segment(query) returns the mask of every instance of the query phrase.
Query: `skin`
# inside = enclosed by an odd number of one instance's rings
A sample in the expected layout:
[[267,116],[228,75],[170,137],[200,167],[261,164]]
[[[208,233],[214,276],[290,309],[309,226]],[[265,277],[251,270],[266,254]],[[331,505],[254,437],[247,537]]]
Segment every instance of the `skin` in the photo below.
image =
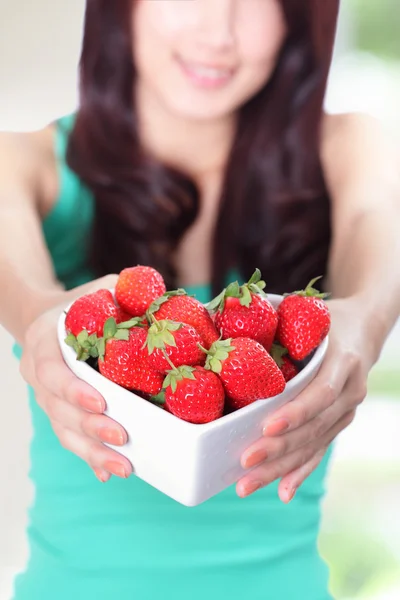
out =
[[[332,325],[328,355],[317,377],[298,398],[269,417],[257,442],[243,454],[242,465],[250,471],[237,483],[237,493],[243,497],[279,478],[279,496],[285,503],[318,465],[331,441],[353,420],[357,406],[365,398],[367,374],[376,361],[387,336],[398,315],[400,306],[400,280],[396,260],[399,250],[400,185],[396,152],[387,143],[377,123],[360,115],[323,116],[321,157],[332,202],[333,237],[328,268]],[[139,78],[136,90],[142,143],[153,155],[191,175],[201,190],[201,211],[195,224],[186,234],[175,257],[181,286],[209,282],[211,270],[210,242],[215,225],[221,181],[235,125],[237,109],[269,79],[286,32],[277,0],[228,0],[193,2],[149,2],[137,0],[131,21],[136,41],[134,50]],[[128,436],[122,427],[104,415],[105,401],[93,388],[76,378],[63,363],[56,337],[56,322],[61,309],[83,293],[115,286],[115,274],[67,292],[56,279],[41,231],[41,221],[51,209],[58,195],[57,167],[54,152],[53,126],[33,134],[4,134],[0,136],[0,220],[3,225],[0,240],[0,321],[24,348],[20,373],[35,390],[38,403],[48,416],[61,444],[87,462],[102,482],[114,475],[127,478],[133,470],[128,460],[102,443],[124,446]],[[233,74],[224,85],[206,88],[177,64],[176,56],[185,61],[232,70]]]

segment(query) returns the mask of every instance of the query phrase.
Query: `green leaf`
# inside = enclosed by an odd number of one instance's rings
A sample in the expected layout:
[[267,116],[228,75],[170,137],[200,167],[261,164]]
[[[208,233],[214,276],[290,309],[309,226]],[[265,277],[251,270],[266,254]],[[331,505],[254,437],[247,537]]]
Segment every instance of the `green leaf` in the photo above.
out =
[[163,384],[163,389],[170,387],[173,393],[175,393],[177,388],[177,383],[185,379],[189,379],[194,380],[196,379],[194,373],[195,368],[185,365],[178,368],[172,370],[168,372]]
[[317,290],[313,286],[316,282],[322,278],[322,275],[311,280],[304,290],[298,290],[290,294],[284,294],[285,297],[291,295],[297,295],[301,297],[312,297],[316,298],[325,299],[329,298],[331,294],[327,293],[322,293]]
[[163,303],[167,302],[171,297],[188,295],[186,291],[182,288],[167,292],[162,296],[156,299],[150,306],[146,314],[150,316],[152,314],[156,313],[159,309]]
[[257,284],[260,282],[261,278],[261,273],[259,269],[257,267],[256,269],[249,281],[247,285]]
[[84,330],[78,334],[77,339],[78,343],[81,345],[85,344],[87,341],[89,337],[88,331]]
[[104,335],[104,338],[108,339],[113,337],[116,334],[117,330],[117,325],[115,319],[111,317],[105,322],[103,331]]
[[118,324],[116,326],[117,329],[129,329],[137,326],[141,324],[142,319],[140,318],[136,317],[132,319]]
[[242,286],[242,296],[240,299],[240,304],[245,307],[249,308],[252,301],[252,297],[250,292],[247,286]]
[[105,353],[106,341],[104,337],[98,340],[97,347],[98,352],[99,356],[99,359],[103,361],[104,359]]
[[164,405],[165,403],[165,391],[163,390],[158,394],[156,395],[151,397],[150,400],[152,402],[159,405]]
[[83,351],[80,355],[78,360],[82,362],[84,362],[88,360],[89,356],[89,352],[85,351]]
[[224,289],[221,293],[208,303],[205,305],[207,310],[210,312],[213,312],[219,309],[223,306],[224,302],[226,289]]
[[163,389],[165,389],[169,387],[171,383],[171,372],[169,372],[166,376],[163,383]]
[[226,288],[225,297],[229,297],[240,298],[241,294],[239,283],[236,281],[232,283]]
[[278,366],[278,367],[282,367],[283,362],[282,357],[288,354],[288,350],[279,344],[275,342],[272,346],[270,353],[272,357]]
[[90,348],[89,353],[90,357],[94,358],[98,358],[99,356],[98,348],[95,346],[94,346]]
[[130,336],[129,330],[125,329],[117,330],[114,336],[114,339],[126,341],[128,341]]
[[90,346],[92,346],[96,344],[98,339],[97,334],[95,333],[91,335],[90,335],[87,340]]
[[[252,284],[249,288],[253,293],[258,295],[266,299],[268,298],[267,294],[262,290],[264,289],[257,286],[260,284]],[[264,281],[263,283],[265,283]]]
[[149,357],[154,351],[155,350],[154,337],[148,334],[147,337],[147,339],[144,345],[145,348],[147,345],[148,353]]
[[220,374],[222,370],[222,364],[220,360],[215,357],[212,357],[209,362],[211,369],[214,373]]
[[178,368],[179,374],[180,374],[182,379],[189,379],[194,380],[196,379],[194,373],[195,368],[188,366],[185,365]]
[[158,347],[160,347],[160,348],[164,347],[164,344],[174,347],[176,347],[176,342],[174,336],[168,331],[164,331],[162,338],[158,341],[160,341],[162,345]]
[[169,331],[176,331],[180,330],[183,326],[184,324],[180,322],[177,322],[169,320],[164,322],[166,323],[166,329]]
[[77,341],[75,336],[71,333],[64,340],[67,345],[75,349]]
[[177,388],[177,379],[175,378],[174,377],[171,381],[171,389],[173,393],[175,393]]
[[321,278],[322,280],[322,276],[319,276],[311,280],[307,286],[306,290],[308,288],[312,288],[316,282],[320,280]]

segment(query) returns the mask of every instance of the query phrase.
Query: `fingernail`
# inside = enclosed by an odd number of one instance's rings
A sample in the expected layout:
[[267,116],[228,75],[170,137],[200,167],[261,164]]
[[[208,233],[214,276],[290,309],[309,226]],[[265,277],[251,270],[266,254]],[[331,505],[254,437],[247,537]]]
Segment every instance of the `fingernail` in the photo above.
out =
[[265,426],[263,431],[263,435],[269,435],[273,436],[283,432],[287,430],[290,425],[289,421],[285,418],[280,418],[270,422]]
[[118,446],[122,446],[126,443],[123,435],[121,431],[119,430],[107,427],[103,427],[99,429],[98,428],[97,433],[98,437],[104,442],[114,445]]
[[246,497],[263,487],[263,482],[259,481],[252,481],[245,486],[244,495],[244,497]]
[[267,452],[264,450],[258,450],[246,457],[243,463],[243,467],[246,469],[253,467],[267,460],[268,456]]
[[85,396],[81,398],[80,397],[79,402],[80,406],[86,410],[96,413],[103,413],[105,409],[105,404],[104,400],[91,397]]
[[123,465],[117,462],[111,461],[107,461],[104,465],[105,469],[115,475],[122,478],[128,478],[130,474]]
[[110,473],[102,469],[93,469],[94,472],[99,481],[103,483],[107,482],[110,478],[111,477]]
[[286,491],[288,491],[287,498],[287,503],[289,503],[294,497],[296,492],[296,488],[290,488]]

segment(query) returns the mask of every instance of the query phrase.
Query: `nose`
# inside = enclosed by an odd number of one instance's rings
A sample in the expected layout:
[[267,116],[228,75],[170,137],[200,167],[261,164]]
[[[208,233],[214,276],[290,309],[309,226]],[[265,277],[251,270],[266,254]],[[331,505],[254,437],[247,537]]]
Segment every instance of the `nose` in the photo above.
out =
[[234,43],[234,20],[235,4],[236,0],[191,0],[199,3],[199,20],[197,29],[198,33],[197,37],[200,44],[213,50],[223,51],[232,47]]

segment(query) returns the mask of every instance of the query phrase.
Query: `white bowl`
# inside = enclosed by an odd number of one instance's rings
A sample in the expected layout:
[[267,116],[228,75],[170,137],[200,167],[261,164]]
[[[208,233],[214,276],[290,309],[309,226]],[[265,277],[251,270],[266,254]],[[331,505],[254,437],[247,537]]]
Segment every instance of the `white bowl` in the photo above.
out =
[[[312,380],[318,372],[327,350],[328,342],[326,338],[300,373],[288,383],[283,393],[272,398],[257,401],[248,406],[208,424],[197,425],[183,421],[131,392],[124,389],[104,377],[84,362],[77,361],[75,351],[65,344],[65,313],[60,316],[58,327],[58,338],[65,361],[76,376],[89,384],[102,394],[107,404],[106,414],[123,426],[128,433],[129,441],[123,448],[110,446],[129,459],[136,475],[170,497],[187,506],[196,506],[238,481],[247,472],[240,466],[240,458],[244,450],[261,437],[263,425],[268,415],[297,396]],[[269,294],[268,298],[276,308],[281,301],[282,296]]]

